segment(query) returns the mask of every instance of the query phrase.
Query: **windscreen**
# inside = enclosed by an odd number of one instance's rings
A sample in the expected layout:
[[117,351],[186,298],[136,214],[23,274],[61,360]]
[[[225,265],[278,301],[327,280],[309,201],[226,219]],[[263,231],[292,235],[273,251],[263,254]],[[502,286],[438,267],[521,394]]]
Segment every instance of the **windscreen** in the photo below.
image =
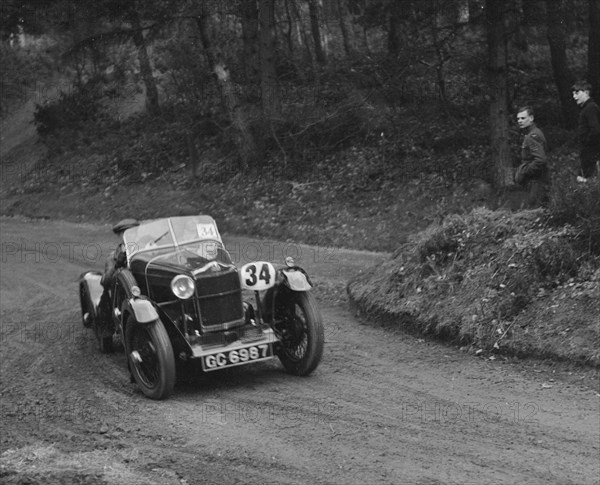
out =
[[130,260],[134,255],[151,253],[153,256],[183,250],[193,253],[204,260],[209,261],[215,260],[230,263],[231,261],[223,246],[219,232],[213,219],[207,216],[183,216],[181,217],[167,218],[144,222],[138,226],[128,229],[124,234],[124,240],[128,258]]

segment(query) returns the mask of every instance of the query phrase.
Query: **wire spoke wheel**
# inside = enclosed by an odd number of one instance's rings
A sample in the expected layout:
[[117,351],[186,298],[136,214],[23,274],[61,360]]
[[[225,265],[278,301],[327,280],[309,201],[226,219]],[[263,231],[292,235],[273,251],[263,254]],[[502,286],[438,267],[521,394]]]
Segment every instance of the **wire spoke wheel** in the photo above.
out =
[[296,301],[291,309],[289,309],[289,313],[286,317],[286,327],[283,332],[282,347],[287,357],[294,362],[299,362],[305,356],[308,349],[308,334],[307,317],[302,307],[301,308]]
[[127,348],[130,369],[136,382],[146,396],[155,399],[164,399],[172,392],[175,381],[175,361],[172,346],[164,326],[160,320],[148,323],[140,324],[130,317],[127,322],[126,334]]
[[313,296],[309,293],[294,293],[280,305],[277,311],[278,319],[277,329],[281,339],[281,344],[278,355],[286,370],[290,373],[297,375],[309,375],[318,365],[323,354],[324,333],[321,315]]
[[153,344],[151,335],[146,327],[141,326],[134,332],[131,345],[133,357],[140,378],[146,386],[150,388],[154,387],[158,384],[160,377],[159,362],[156,348]]

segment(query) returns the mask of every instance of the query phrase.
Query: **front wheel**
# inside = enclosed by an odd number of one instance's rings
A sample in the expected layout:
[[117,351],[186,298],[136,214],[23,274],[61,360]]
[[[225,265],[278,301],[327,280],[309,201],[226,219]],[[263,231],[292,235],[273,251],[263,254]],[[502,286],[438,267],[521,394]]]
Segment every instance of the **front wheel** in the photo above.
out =
[[293,292],[276,308],[276,330],[281,340],[281,345],[278,354],[279,358],[287,372],[295,375],[306,376],[316,369],[322,357],[324,342],[324,332],[322,319],[315,300],[312,294],[303,292]]
[[134,318],[130,317],[127,322],[126,333],[126,349],[130,370],[135,381],[147,397],[158,400],[168,397],[173,391],[176,376],[174,355],[171,343],[163,324],[160,320],[142,324],[137,323]]

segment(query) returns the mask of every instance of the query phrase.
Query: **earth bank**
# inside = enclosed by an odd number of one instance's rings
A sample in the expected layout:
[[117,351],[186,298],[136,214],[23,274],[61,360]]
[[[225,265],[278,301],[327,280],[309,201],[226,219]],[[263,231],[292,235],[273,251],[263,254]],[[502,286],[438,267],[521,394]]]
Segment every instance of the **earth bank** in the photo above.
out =
[[600,364],[600,259],[579,242],[573,226],[550,225],[545,210],[520,211],[515,213],[479,209],[465,215],[454,215],[418,234],[396,251],[389,259],[359,275],[350,282],[347,289],[351,303],[362,315],[375,316],[393,325],[421,334],[437,336],[472,348],[476,353],[503,354],[571,361],[596,367]]

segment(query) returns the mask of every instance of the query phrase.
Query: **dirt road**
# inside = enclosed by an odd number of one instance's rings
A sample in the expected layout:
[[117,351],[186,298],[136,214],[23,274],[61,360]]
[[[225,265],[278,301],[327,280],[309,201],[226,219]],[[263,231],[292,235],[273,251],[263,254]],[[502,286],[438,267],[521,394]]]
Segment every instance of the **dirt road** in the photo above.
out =
[[60,222],[2,219],[1,306],[1,483],[158,484],[241,483],[370,483],[474,483],[582,484],[599,482],[600,398],[588,371],[498,359],[483,359],[453,348],[360,323],[339,303],[347,277],[378,260],[382,255],[310,247],[229,237],[225,238],[236,262],[256,257],[279,260],[283,254],[296,256],[314,277],[326,327],[326,348],[321,366],[308,379],[288,376],[277,361],[181,380],[169,401],[157,402],[146,399],[128,379],[122,349],[111,355],[99,355],[91,332],[80,324],[76,282],[78,274],[90,268],[98,269],[115,242],[107,227]]

